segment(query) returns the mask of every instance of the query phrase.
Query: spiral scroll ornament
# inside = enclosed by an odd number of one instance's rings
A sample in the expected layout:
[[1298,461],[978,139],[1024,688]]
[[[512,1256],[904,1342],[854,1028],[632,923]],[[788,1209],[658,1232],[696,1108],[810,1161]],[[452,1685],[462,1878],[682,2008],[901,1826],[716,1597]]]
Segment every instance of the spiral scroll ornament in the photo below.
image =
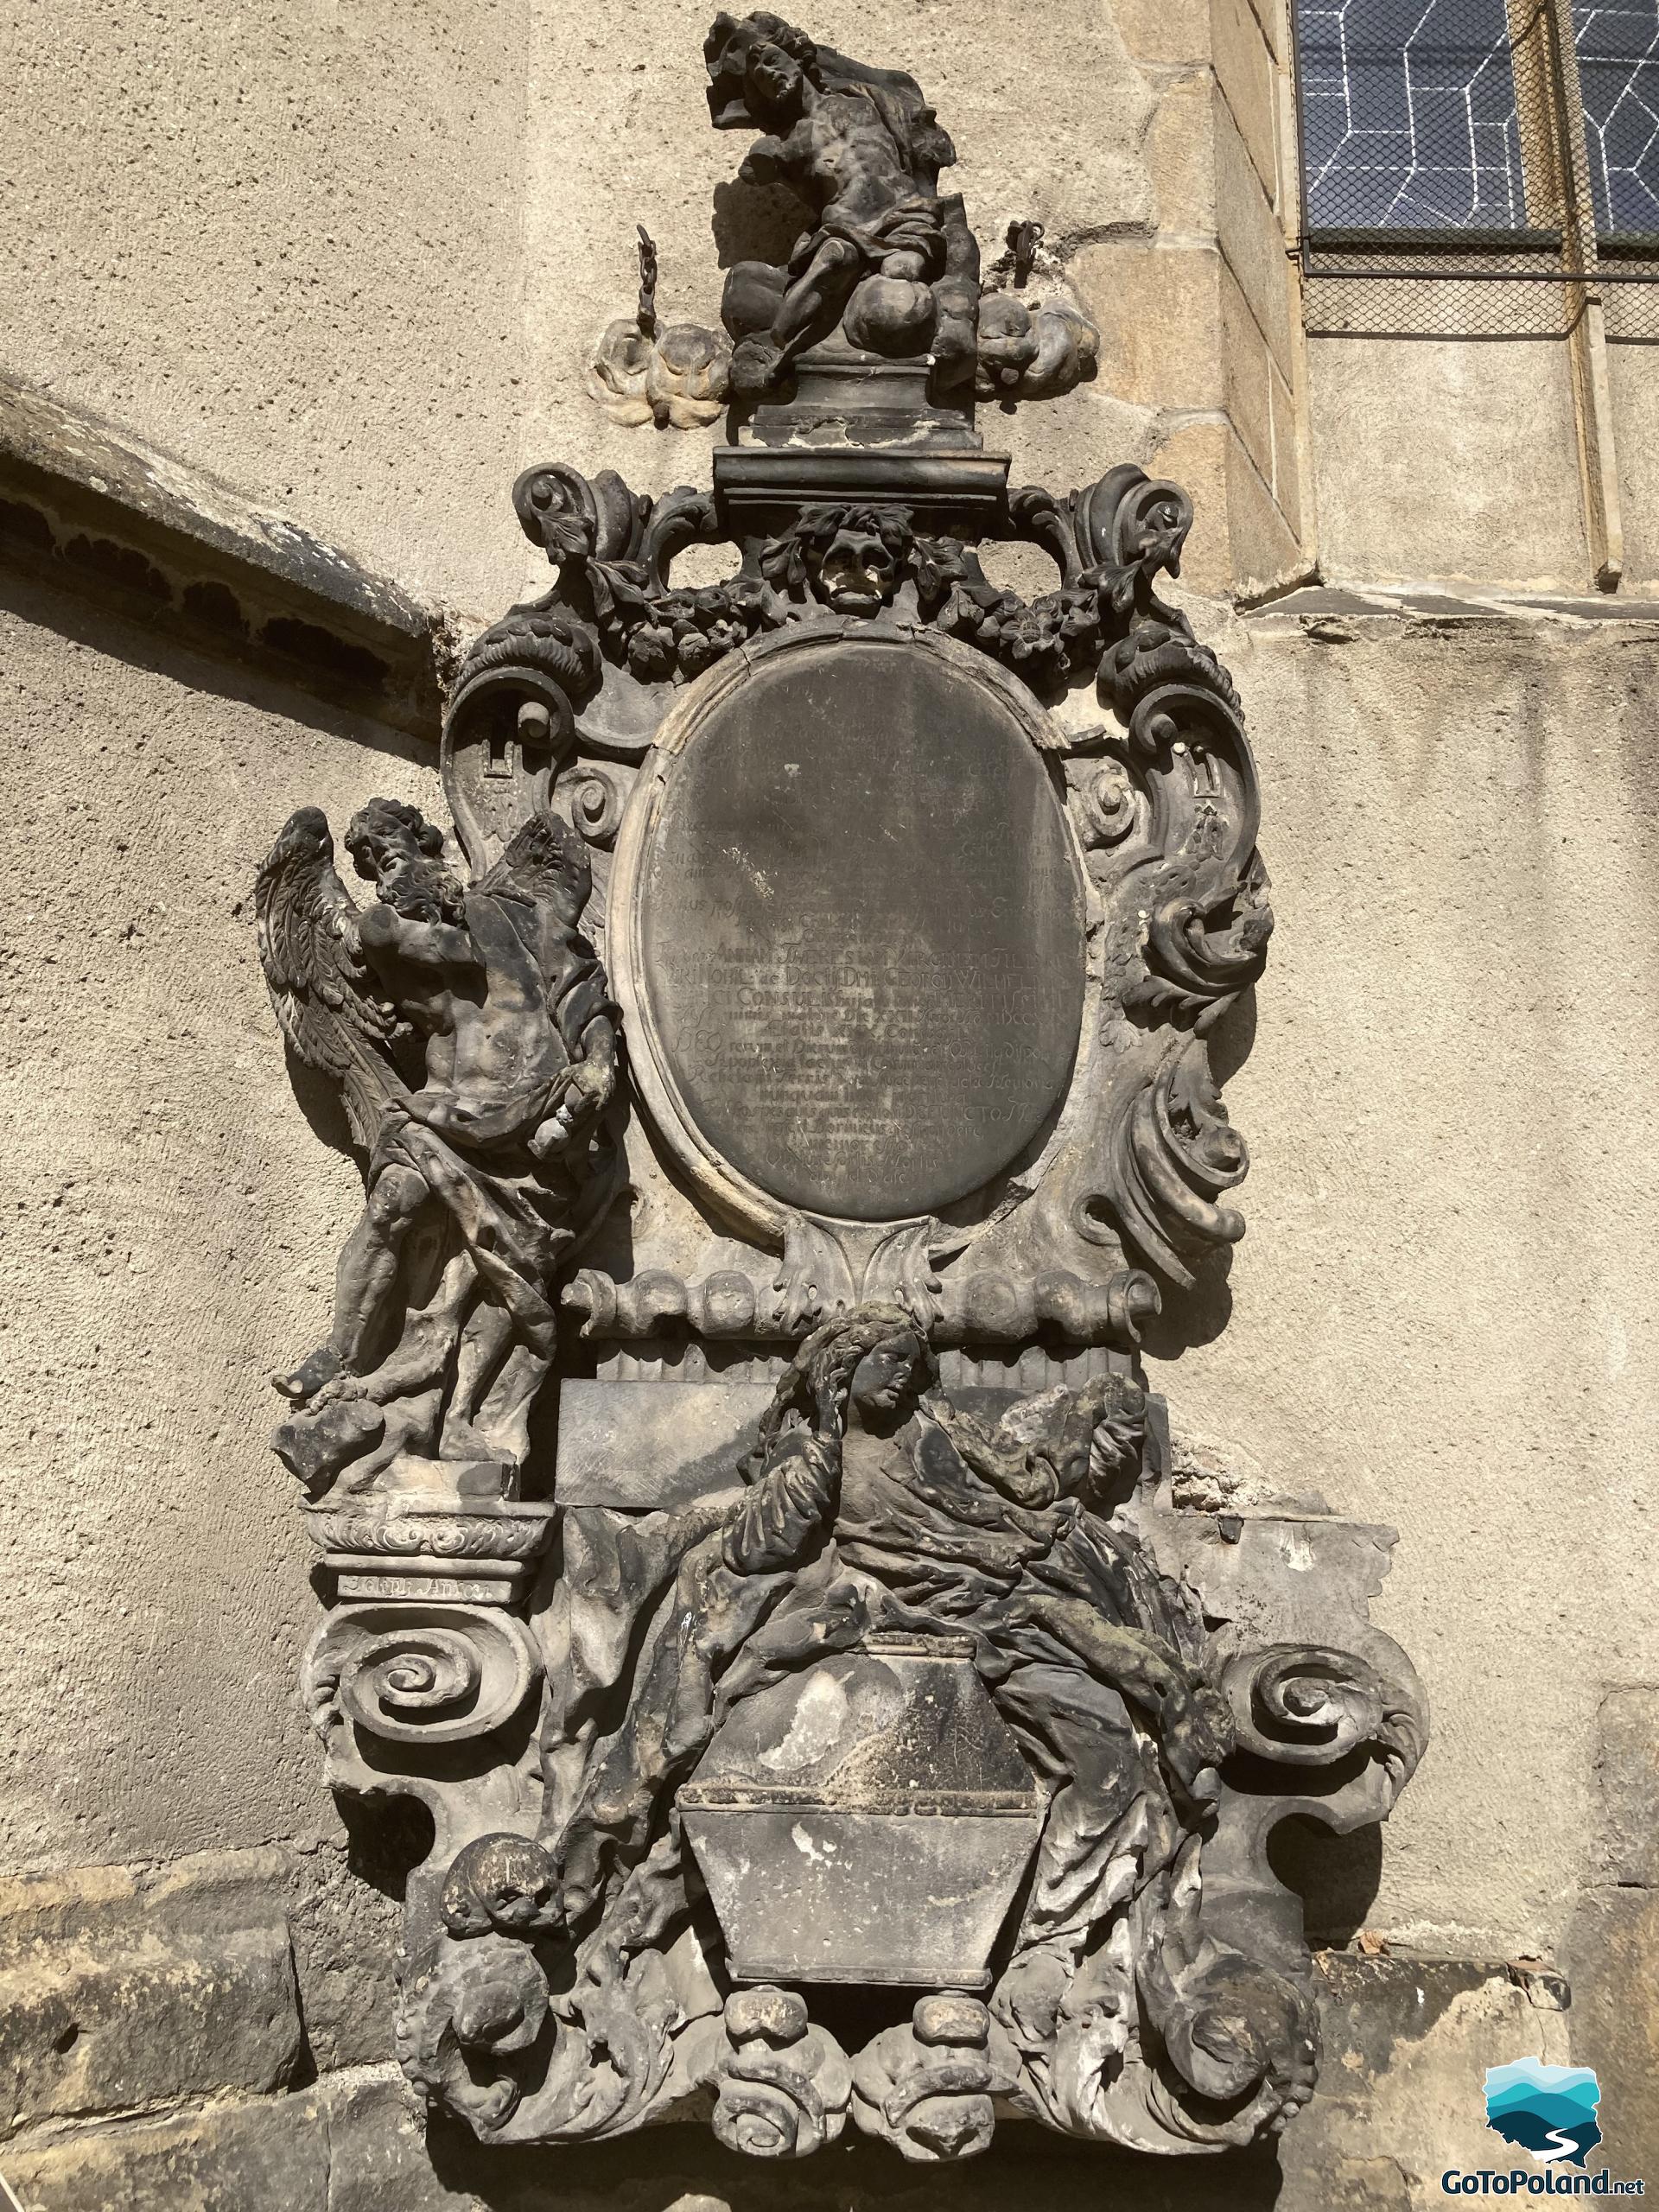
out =
[[1316,1645],[1278,1644],[1241,1656],[1230,1663],[1223,1684],[1234,1708],[1239,1749],[1277,1765],[1332,1767],[1357,1753],[1368,1753],[1387,1770],[1392,1796],[1403,1785],[1420,1758],[1427,1727],[1422,1697],[1412,1671],[1393,1646],[1377,1640],[1397,1663],[1397,1680],[1356,1653]]
[[764,1985],[732,1993],[725,2007],[726,2048],[716,2079],[717,2097],[712,2123],[716,2136],[728,2148],[760,2158],[798,2158],[808,2155],[836,2139],[844,2128],[852,2086],[848,2059],[826,2029],[810,2025],[806,2005],[798,1993]]
[[554,790],[555,809],[567,816],[591,845],[607,850],[614,844],[631,784],[606,765],[585,760],[560,775]]
[[305,1671],[307,1711],[325,1738],[342,1719],[361,1736],[400,1745],[450,1744],[486,1734],[515,1717],[539,1677],[540,1668],[529,1632],[518,1619],[496,1609],[391,1605],[346,1607],[333,1615],[312,1646]]
[[549,1993],[544,1974],[527,1945],[490,1933],[467,1942],[444,1946],[435,1968],[404,1993],[397,2017],[399,2056],[409,2078],[432,2100],[463,2116],[480,2136],[486,2139],[507,2123],[519,2107],[531,2074],[546,2067],[535,2064],[537,2048],[547,2037],[550,2023]]

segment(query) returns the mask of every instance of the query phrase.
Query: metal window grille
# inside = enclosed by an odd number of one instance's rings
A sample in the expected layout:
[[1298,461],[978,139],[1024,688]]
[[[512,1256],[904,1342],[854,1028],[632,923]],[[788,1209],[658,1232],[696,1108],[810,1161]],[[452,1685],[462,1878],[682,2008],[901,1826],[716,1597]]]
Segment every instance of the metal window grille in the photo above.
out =
[[1302,157],[1301,259],[1306,327],[1316,334],[1554,336],[1568,332],[1590,296],[1603,302],[1608,338],[1659,341],[1659,0],[1296,0],[1297,92]]

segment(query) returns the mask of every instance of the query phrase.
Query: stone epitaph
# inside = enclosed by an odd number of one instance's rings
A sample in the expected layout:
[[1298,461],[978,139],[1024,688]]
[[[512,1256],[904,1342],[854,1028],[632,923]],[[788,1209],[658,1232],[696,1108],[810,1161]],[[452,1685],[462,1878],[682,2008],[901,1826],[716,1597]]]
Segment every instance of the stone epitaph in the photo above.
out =
[[979,1189],[1024,1153],[1056,1111],[1077,1058],[1084,983],[1081,868],[1032,732],[1036,721],[964,654],[922,650],[903,636],[781,634],[711,686],[684,724],[685,743],[664,766],[659,804],[644,821],[638,984],[689,1119],[751,1184],[811,1213],[877,1222],[926,1215]]
[[[808,219],[785,264],[737,264],[702,366],[733,401],[711,487],[649,499],[559,462],[525,472],[513,505],[556,577],[472,645],[450,696],[442,756],[453,839],[408,806],[375,801],[345,837],[372,902],[354,904],[315,809],[284,828],[258,882],[261,957],[291,1052],[340,1084],[367,1179],[325,1341],[282,1372],[277,1452],[302,1482],[333,1600],[305,1675],[336,1789],[422,1801],[434,1842],[408,1881],[397,2050],[410,2079],[490,2143],[556,2143],[696,2111],[745,2152],[799,2157],[855,2126],[920,2162],[970,2155],[1009,2114],[1147,2152],[1211,2152],[1275,2133],[1310,2095],[1319,2058],[1300,1907],[1268,1865],[1273,1830],[1293,1814],[1345,1831],[1384,1816],[1421,1754],[1427,1716],[1409,1663],[1365,1618],[1392,1534],[1295,1511],[1207,1512],[1182,1494],[1139,1354],[1144,1325],[1243,1229],[1230,1197],[1248,1163],[1212,1079],[1211,1033],[1262,972],[1270,927],[1254,767],[1229,677],[1160,591],[1192,521],[1185,495],[1128,464],[1066,495],[1017,487],[976,428],[975,400],[1054,397],[1093,363],[1086,320],[984,281],[961,200],[938,191],[955,152],[916,83],[763,15],[716,19],[704,51],[713,121],[757,133],[740,176],[791,182]],[[1029,601],[987,581],[978,549],[999,539],[1043,550],[1055,588]],[[733,577],[694,591],[671,573],[693,543],[735,548]],[[658,340],[642,302],[615,376]]]

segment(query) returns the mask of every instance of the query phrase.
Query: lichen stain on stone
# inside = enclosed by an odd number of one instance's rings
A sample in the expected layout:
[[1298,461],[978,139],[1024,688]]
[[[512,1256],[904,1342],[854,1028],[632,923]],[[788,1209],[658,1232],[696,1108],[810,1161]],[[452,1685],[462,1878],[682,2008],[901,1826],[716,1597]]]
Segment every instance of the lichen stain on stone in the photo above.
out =
[[803,1855],[814,1864],[826,1863],[835,1854],[836,1847],[833,1841],[826,1838],[822,1844],[816,1843],[807,1829],[799,1822],[791,1829],[791,1840]]

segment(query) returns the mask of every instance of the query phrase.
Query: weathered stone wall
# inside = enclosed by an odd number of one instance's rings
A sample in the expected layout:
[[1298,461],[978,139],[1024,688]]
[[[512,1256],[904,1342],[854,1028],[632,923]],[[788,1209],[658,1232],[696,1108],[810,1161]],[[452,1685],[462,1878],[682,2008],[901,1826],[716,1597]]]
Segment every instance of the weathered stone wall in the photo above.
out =
[[79,407],[111,417],[366,556],[423,594],[486,611],[514,582],[513,547],[487,531],[512,471],[524,372],[520,251],[528,0],[358,0],[232,8],[207,0],[66,0],[49,8],[8,7],[0,70],[0,127],[8,149],[9,219],[0,237],[0,366]]
[[1654,375],[1655,348],[1649,341],[1611,342],[1608,348],[1608,370],[1623,505],[1627,591],[1647,597],[1659,594],[1659,381]]
[[1326,577],[1420,582],[1431,577],[1583,592],[1592,580],[1580,471],[1571,360],[1565,339],[1537,337],[1490,340],[1391,335],[1311,337],[1307,341],[1310,435],[1317,489],[1319,569]]
[[9,1134],[8,1217],[0,1269],[7,1382],[0,1412],[5,1465],[0,1866],[29,1870],[142,1860],[315,1834],[333,1824],[295,1692],[310,1599],[290,1481],[264,1446],[277,1401],[266,1379],[276,1359],[309,1341],[327,1312],[333,1259],[360,1187],[338,1125],[314,1090],[296,1106],[264,994],[252,927],[252,876],[286,814],[313,800],[340,823],[374,791],[431,802],[437,785],[431,747],[340,717],[231,666],[170,649],[89,606],[6,576],[0,614],[10,873],[3,1109]]
[[1167,1386],[1179,1418],[1244,1446],[1274,1483],[1402,1529],[1394,1570],[1374,1611],[1425,1673],[1434,1711],[1429,1757],[1388,1831],[1379,1923],[1428,1948],[1474,1954],[1548,1949],[1563,1939],[1584,1866],[1598,1706],[1609,1686],[1659,1680],[1644,1494],[1656,1403],[1654,1286],[1645,1226],[1656,1182],[1639,1102],[1659,1079],[1652,1006],[1659,954],[1638,917],[1653,899],[1659,823],[1649,762],[1659,624],[1483,613],[1296,613],[1295,599],[1243,625],[1224,647],[1244,695],[1266,793],[1262,837],[1279,918],[1249,1058],[1226,1094],[1255,1160],[1244,1198],[1251,1230]]

